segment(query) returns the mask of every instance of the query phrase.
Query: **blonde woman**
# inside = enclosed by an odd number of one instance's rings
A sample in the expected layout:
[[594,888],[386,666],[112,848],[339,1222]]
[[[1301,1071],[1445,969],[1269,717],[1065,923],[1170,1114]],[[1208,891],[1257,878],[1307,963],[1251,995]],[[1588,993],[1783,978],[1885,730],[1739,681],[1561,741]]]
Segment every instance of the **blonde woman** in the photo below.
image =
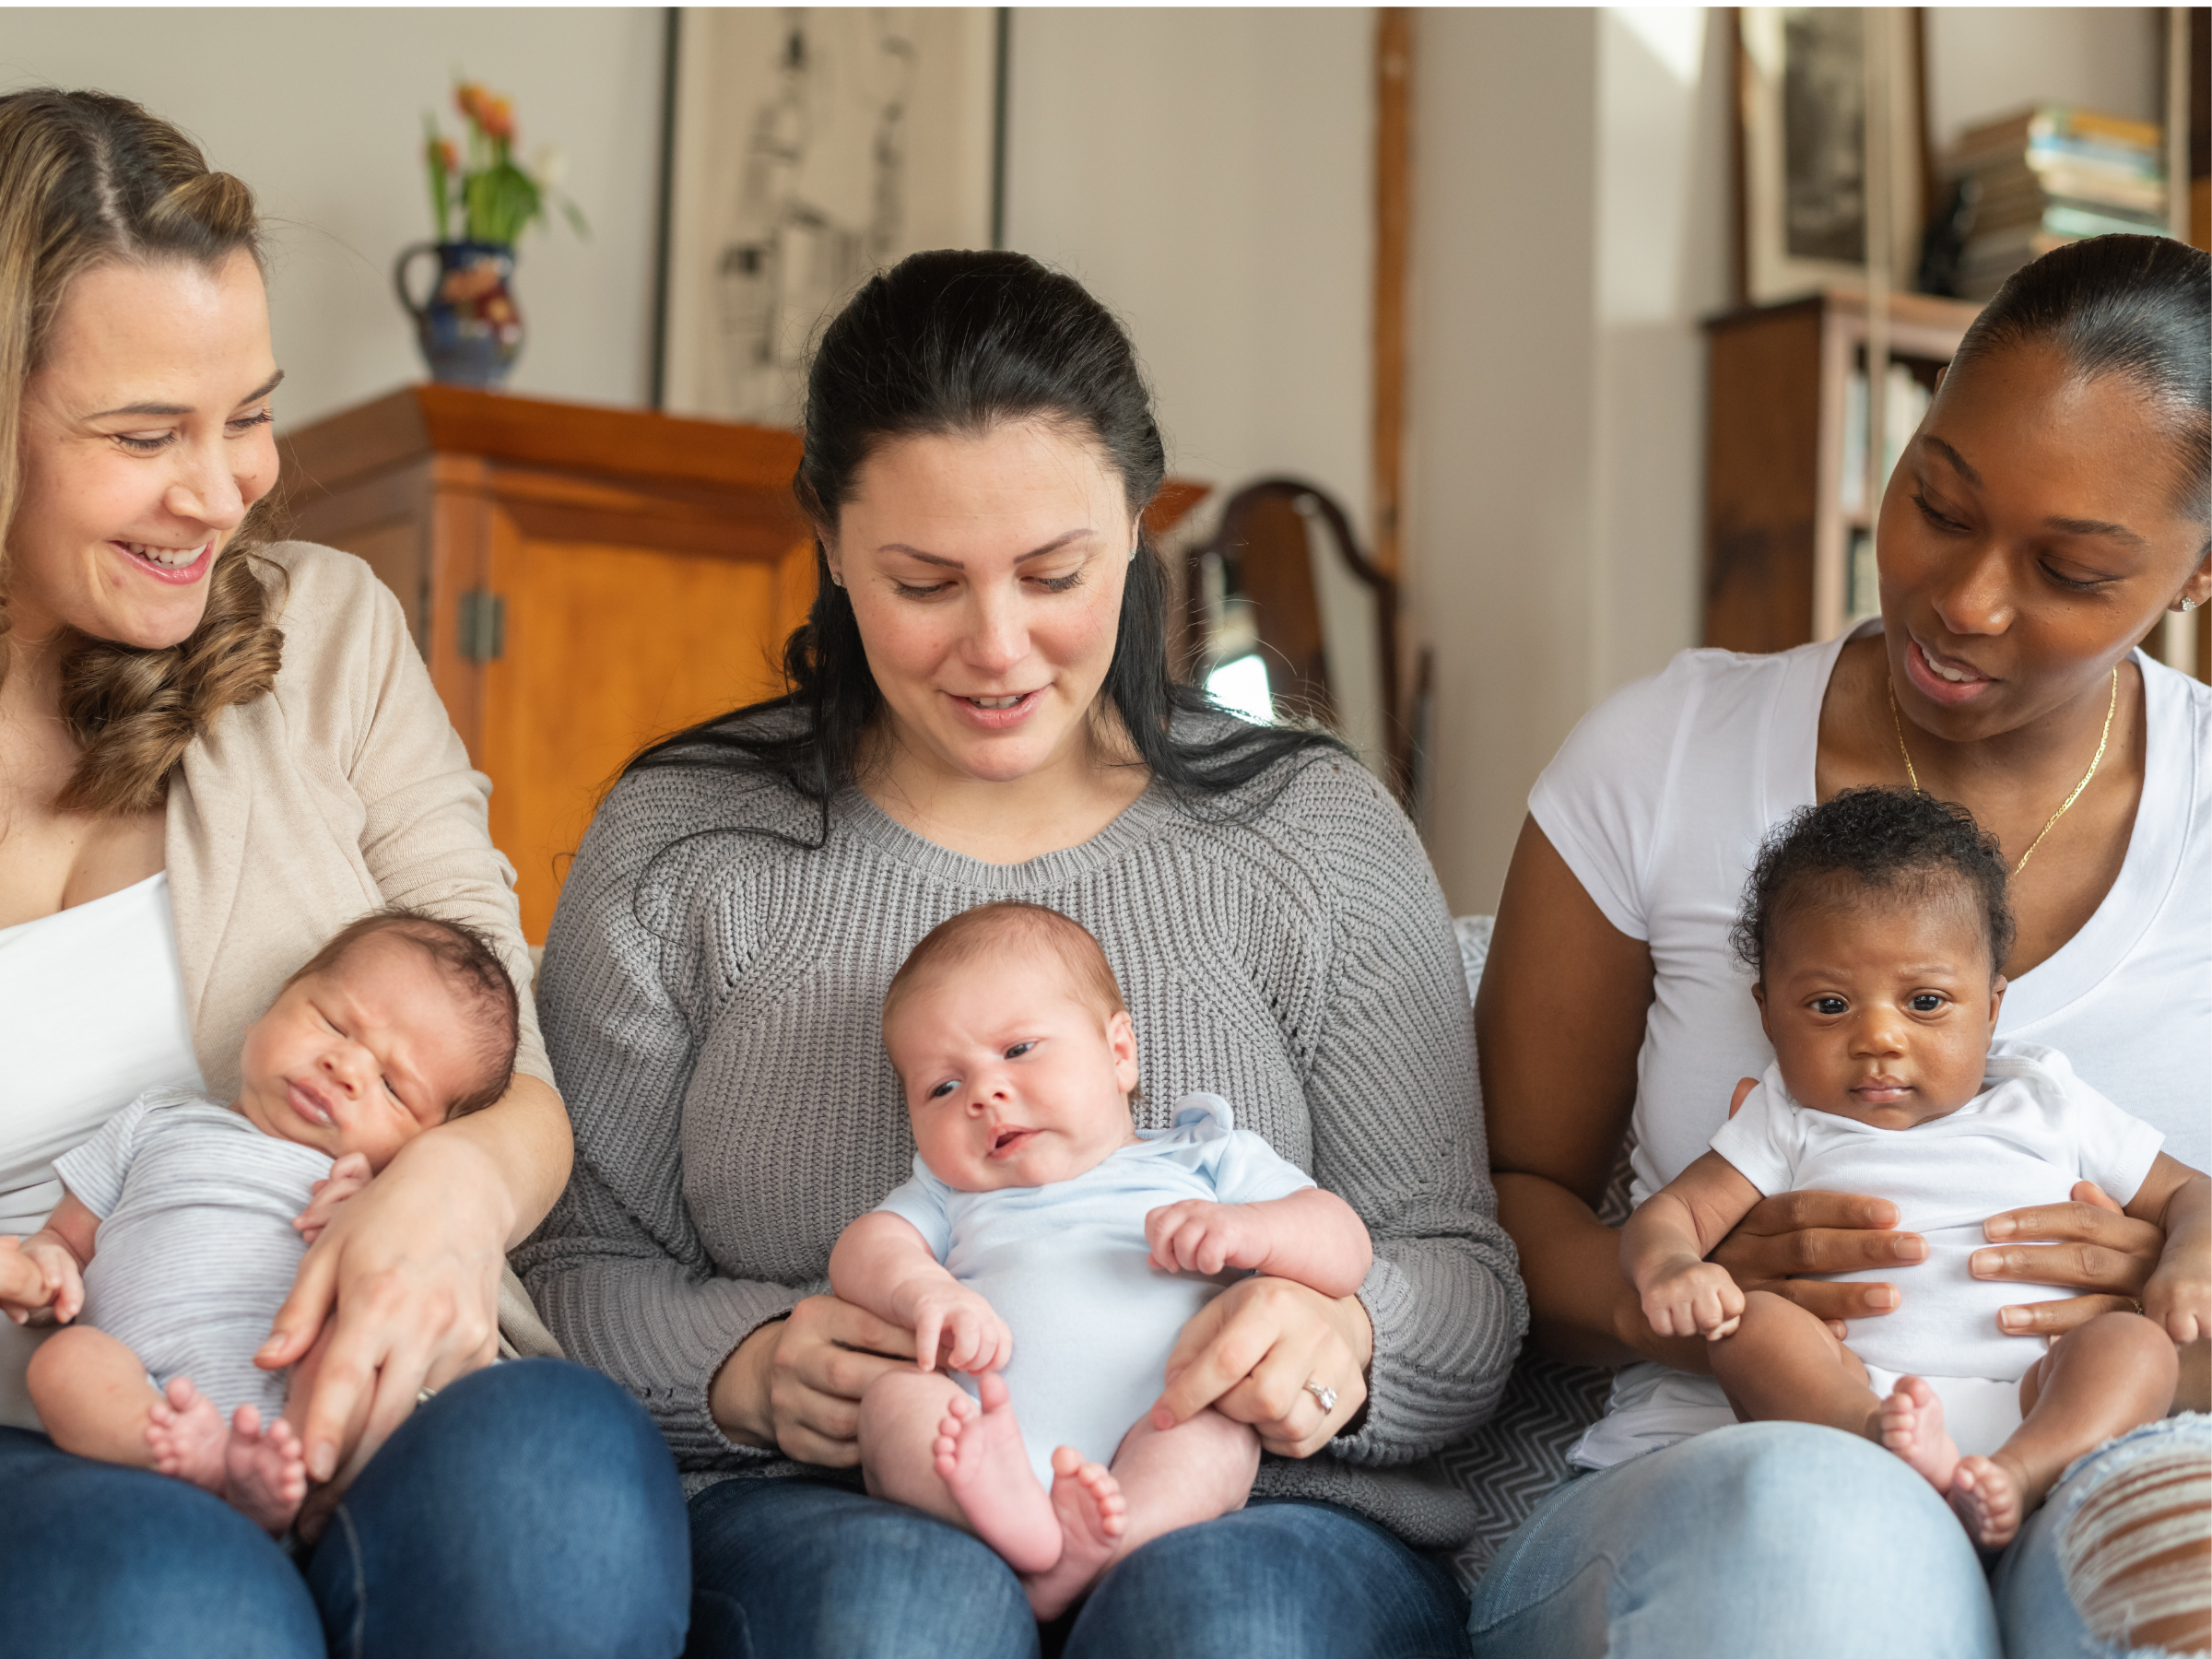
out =
[[[418,903],[484,929],[524,988],[530,976],[505,865],[486,833],[486,780],[470,770],[391,598],[357,559],[266,535],[276,384],[253,196],[165,122],[116,98],[36,88],[0,99],[0,1235],[32,1231],[58,1195],[51,1162],[150,1085],[192,1082],[228,1099],[243,1029],[324,937],[379,903]],[[534,1227],[567,1178],[570,1135],[525,995],[521,1073],[499,1104],[421,1136],[335,1219],[307,1259],[261,1361],[288,1365],[326,1328],[331,1345],[304,1425],[311,1472],[342,1493],[298,1564],[220,1500],[183,1483],[61,1453],[28,1417],[21,1375],[38,1331],[0,1327],[0,1557],[9,1567],[0,1650],[53,1654],[437,1653],[672,1654],[681,1644],[687,1586],[682,1508],[671,1465],[644,1413],[609,1382],[560,1360],[493,1367],[502,1251]],[[0,1246],[0,1276],[24,1267]]]

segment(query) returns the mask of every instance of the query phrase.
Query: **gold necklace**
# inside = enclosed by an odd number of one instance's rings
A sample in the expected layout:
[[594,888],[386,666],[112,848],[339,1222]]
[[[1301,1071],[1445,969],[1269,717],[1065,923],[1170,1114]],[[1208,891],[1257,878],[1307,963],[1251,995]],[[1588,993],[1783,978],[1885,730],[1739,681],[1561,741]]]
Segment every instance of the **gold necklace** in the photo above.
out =
[[[2112,669],[2111,690],[2107,712],[2098,746],[2088,771],[2046,823],[2017,864],[2011,875],[2017,878],[2044,838],[2077,800],[2095,776],[2105,753],[2117,699],[2117,665]],[[1886,679],[1886,688],[1896,737],[1912,790],[1924,794],[1904,740],[1894,692],[1894,679]]]

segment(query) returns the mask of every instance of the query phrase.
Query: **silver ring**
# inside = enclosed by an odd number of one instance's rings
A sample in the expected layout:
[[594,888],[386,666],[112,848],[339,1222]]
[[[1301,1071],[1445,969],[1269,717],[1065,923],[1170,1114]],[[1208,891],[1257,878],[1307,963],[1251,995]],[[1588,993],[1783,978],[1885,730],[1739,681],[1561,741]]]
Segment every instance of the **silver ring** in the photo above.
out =
[[1312,1394],[1325,1416],[1335,1409],[1338,1396],[1334,1389],[1316,1381],[1309,1380],[1301,1385],[1305,1391]]
[[416,1398],[416,1404],[418,1407],[428,1403],[434,1397],[438,1391],[426,1386],[418,1389]]

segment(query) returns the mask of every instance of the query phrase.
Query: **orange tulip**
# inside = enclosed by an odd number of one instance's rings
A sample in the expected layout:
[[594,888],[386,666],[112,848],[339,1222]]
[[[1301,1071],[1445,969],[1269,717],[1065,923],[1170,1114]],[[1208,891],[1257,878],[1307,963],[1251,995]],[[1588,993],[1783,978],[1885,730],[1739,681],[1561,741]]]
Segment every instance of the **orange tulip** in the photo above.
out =
[[486,96],[484,88],[477,83],[463,82],[456,85],[454,95],[455,103],[460,114],[481,125],[480,106]]
[[512,102],[506,97],[491,95],[483,100],[477,118],[479,125],[488,136],[496,139],[512,139],[515,128]]

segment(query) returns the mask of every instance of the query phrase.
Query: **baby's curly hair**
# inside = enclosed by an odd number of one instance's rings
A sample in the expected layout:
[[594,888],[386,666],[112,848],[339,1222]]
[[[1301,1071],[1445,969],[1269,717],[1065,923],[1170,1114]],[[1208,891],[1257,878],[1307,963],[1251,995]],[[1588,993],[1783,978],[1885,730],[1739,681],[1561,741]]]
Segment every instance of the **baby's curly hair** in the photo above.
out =
[[1953,883],[1966,888],[1983,919],[1994,973],[2008,957],[2017,929],[2007,899],[2007,873],[1996,837],[1982,830],[1965,807],[1912,789],[1868,787],[1845,791],[1823,804],[1802,809],[1769,834],[1752,870],[1730,939],[1737,956],[1762,982],[1774,928],[1792,912],[1807,905],[1851,900],[1870,888],[1924,900]]

